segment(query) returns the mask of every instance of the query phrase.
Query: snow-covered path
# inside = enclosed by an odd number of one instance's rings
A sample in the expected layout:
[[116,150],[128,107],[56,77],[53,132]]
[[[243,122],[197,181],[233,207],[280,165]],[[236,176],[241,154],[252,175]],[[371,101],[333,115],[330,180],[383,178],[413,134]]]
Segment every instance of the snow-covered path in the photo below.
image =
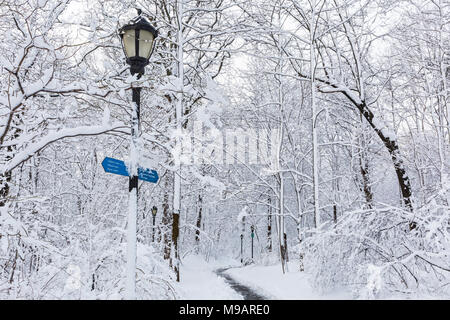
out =
[[216,274],[224,278],[227,283],[231,286],[231,288],[241,295],[243,296],[244,300],[267,300],[267,298],[262,295],[261,295],[254,290],[238,282],[228,274],[225,272],[230,268],[221,268],[216,270]]

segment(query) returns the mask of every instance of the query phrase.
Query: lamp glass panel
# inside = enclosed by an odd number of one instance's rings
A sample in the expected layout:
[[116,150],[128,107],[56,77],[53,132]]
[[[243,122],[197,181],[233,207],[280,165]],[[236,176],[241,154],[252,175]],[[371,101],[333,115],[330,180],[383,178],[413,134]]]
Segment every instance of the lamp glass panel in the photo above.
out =
[[152,33],[148,31],[144,30],[140,30],[139,43],[139,56],[147,59],[149,58],[152,51],[153,42],[154,38]]
[[131,29],[124,31],[123,38],[123,44],[127,57],[130,58],[136,56],[135,39],[135,31],[134,29]]

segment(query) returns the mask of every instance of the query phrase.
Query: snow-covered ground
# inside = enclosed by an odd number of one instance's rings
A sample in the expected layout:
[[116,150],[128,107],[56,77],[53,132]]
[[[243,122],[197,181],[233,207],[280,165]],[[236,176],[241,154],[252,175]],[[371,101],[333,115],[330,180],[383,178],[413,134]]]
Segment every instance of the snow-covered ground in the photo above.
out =
[[283,273],[279,264],[271,266],[252,265],[240,268],[232,268],[225,271],[237,281],[249,287],[260,294],[270,299],[302,300],[315,299],[352,299],[350,293],[342,292],[338,292],[322,295],[315,290],[310,284],[307,273],[299,272],[293,262],[289,263],[289,272]]
[[183,259],[181,267],[181,282],[177,284],[181,299],[192,300],[241,300],[242,296],[234,291],[230,286],[226,284],[225,280],[214,273],[214,270],[219,266],[218,262],[207,263],[205,260],[200,257],[194,255],[190,255]]

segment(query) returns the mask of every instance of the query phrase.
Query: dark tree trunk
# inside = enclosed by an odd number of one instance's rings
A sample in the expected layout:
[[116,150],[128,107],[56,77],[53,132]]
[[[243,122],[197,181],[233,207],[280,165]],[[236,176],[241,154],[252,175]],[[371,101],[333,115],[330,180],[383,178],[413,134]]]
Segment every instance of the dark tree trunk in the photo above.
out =
[[169,196],[167,192],[164,193],[163,202],[163,210],[162,223],[163,229],[162,231],[163,235],[164,255],[164,259],[167,259],[166,260],[170,258],[171,248],[170,238],[168,232],[171,220],[171,216],[169,212]]
[[[4,175],[0,174],[0,207],[1,207],[5,206],[6,202],[6,198],[8,197],[10,190],[10,183],[12,178],[12,174],[10,170],[4,174]],[[8,153],[10,153],[13,151],[11,146],[8,146],[7,149]],[[10,159],[9,155],[6,159],[8,162]],[[17,134],[14,136],[16,137],[19,135]]]
[[333,220],[336,225],[337,223],[337,206],[335,203],[333,206]]
[[180,280],[179,266],[178,261],[179,257],[178,248],[179,228],[179,214],[177,213],[173,213],[172,234],[172,241],[174,248],[174,257],[175,263],[170,263],[174,265],[173,266],[176,276],[177,282],[181,281]]
[[283,238],[284,245],[283,246],[284,256],[284,260],[287,262],[289,262],[288,250],[287,241],[287,235],[288,234],[284,233]]
[[197,229],[195,233],[195,238],[196,244],[199,244],[200,240],[200,232],[202,220],[202,197],[199,193],[198,199],[199,209],[196,224]]
[[[12,174],[10,170],[4,174],[5,175],[0,174],[0,207],[4,207],[6,205],[6,201],[8,194],[9,196],[10,188],[10,183],[12,178]],[[9,153],[10,152],[12,151],[11,147],[8,147],[7,149]],[[1,240],[2,236],[0,233],[0,238]],[[0,227],[2,226],[0,223]]]
[[299,271],[303,272],[304,270],[304,265],[303,261],[304,257],[302,250],[301,243],[302,245],[302,239],[300,229],[300,225],[298,225],[297,228],[297,232],[299,235],[299,249],[300,247],[299,256]]
[[358,109],[368,122],[369,124],[377,134],[387,149],[391,157],[397,177],[399,184],[404,204],[411,211],[413,210],[411,196],[412,198],[412,194],[410,182],[405,170],[403,160],[400,154],[398,144],[396,140],[389,137],[383,132],[382,128],[378,128],[374,121],[374,115],[371,111],[367,106],[365,102],[361,104],[357,105]]
[[271,202],[271,198],[269,197],[268,201],[269,205],[268,210],[268,217],[267,236],[267,246],[268,252],[272,252],[272,211]]
[[11,172],[8,172],[4,175],[0,175],[0,207],[1,207],[5,206],[6,202],[6,199],[9,194],[10,188],[9,184],[11,181]]
[[364,156],[360,156],[360,168],[362,179],[363,190],[365,197],[367,206],[370,210],[373,206],[372,207],[373,200],[373,194],[371,189],[369,176],[368,169],[368,165],[367,161],[362,157]]

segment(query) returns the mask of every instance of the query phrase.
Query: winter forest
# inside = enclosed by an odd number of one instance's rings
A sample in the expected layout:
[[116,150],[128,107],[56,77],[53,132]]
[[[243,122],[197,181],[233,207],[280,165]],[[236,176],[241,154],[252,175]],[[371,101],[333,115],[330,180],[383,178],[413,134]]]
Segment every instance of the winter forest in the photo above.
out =
[[[246,299],[245,293],[232,289],[231,283],[240,283],[262,299],[450,299],[450,2],[443,0],[0,0],[0,299]],[[143,77],[130,74],[118,30],[140,13],[159,32]],[[154,184],[139,179],[134,207],[127,177],[105,172],[104,158],[117,159],[157,171],[159,179]],[[141,87],[139,136],[136,151],[132,147],[132,88]]]

